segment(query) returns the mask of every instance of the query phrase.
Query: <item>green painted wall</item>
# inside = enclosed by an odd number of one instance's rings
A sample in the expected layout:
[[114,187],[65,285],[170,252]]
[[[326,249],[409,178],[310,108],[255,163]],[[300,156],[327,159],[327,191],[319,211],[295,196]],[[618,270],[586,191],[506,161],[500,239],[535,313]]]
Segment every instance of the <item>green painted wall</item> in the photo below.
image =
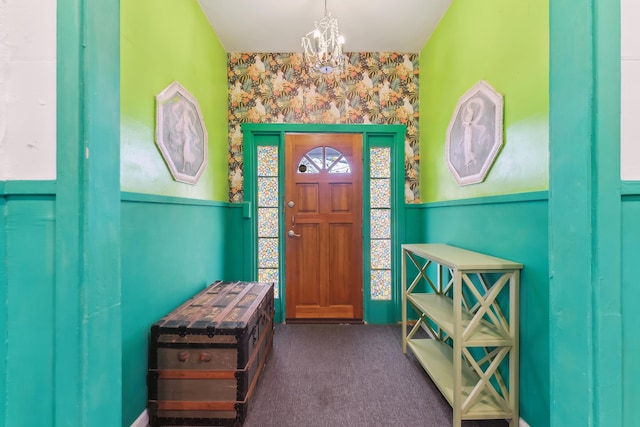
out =
[[[226,54],[196,0],[126,0],[121,3],[121,188],[125,191],[224,201],[228,200],[227,99]],[[174,81],[179,81],[198,101],[208,130],[208,164],[196,186],[174,181],[154,141],[155,129],[155,96]]]
[[640,299],[640,289],[637,285],[637,261],[640,257],[640,217],[640,192],[634,195],[623,198],[622,209],[622,221],[624,233],[622,235],[622,292],[621,296],[622,304],[622,328],[623,354],[631,357],[623,357],[622,364],[622,386],[623,400],[622,404],[623,420],[623,426],[632,425],[640,419],[640,407],[637,403],[640,395],[640,365],[633,356],[640,354],[640,340],[637,333],[640,329],[640,312],[637,308],[637,303]]
[[[548,189],[548,117],[549,27],[548,0],[455,0],[420,54],[420,95],[421,197],[425,202],[544,190]],[[459,187],[448,170],[445,160],[446,131],[459,98],[480,80],[484,80],[504,96],[504,145],[484,183]]]
[[[128,193],[124,193],[121,207],[122,279],[122,356],[112,357],[111,346],[93,343],[93,348],[122,365],[122,426],[129,426],[146,407],[146,381],[148,333],[150,325],[209,283],[218,280],[246,280],[242,272],[247,270],[239,263],[232,265],[226,259],[243,259],[243,205]],[[0,263],[0,291],[4,301],[0,320],[5,336],[0,352],[0,389],[5,397],[0,408],[0,425],[13,426],[43,425],[43,420],[53,420],[57,403],[54,380],[56,339],[56,298],[61,292],[55,281],[56,213],[56,197],[52,185],[29,185],[30,189],[14,191],[15,183],[7,183],[8,194],[0,193],[0,255],[5,262]],[[101,387],[101,393],[112,392],[110,387],[120,381],[91,383],[91,386]],[[73,311],[74,304],[67,301],[67,311]],[[105,338],[104,333],[95,333],[96,338]],[[79,384],[65,384],[73,388]]]
[[[549,404],[548,400],[550,375],[549,366],[549,333],[548,318],[549,314],[548,279],[549,272],[547,254],[548,241],[547,234],[548,223],[547,214],[548,205],[546,191],[519,195],[491,197],[448,203],[423,205],[423,214],[421,220],[424,230],[420,238],[422,242],[436,242],[449,244],[511,260],[524,264],[521,278],[520,331],[520,416],[532,426],[549,426]],[[411,241],[418,241],[414,235]]]
[[229,268],[225,263],[227,257],[242,259],[242,250],[225,224],[241,221],[242,205],[127,193],[123,193],[121,216],[122,258],[122,386],[123,426],[129,426],[146,407],[146,381],[148,337],[150,326],[207,285],[216,280],[242,280],[240,272]]
[[[235,237],[227,224],[242,224],[242,207],[212,201],[228,201],[227,79],[226,74],[227,56],[196,0],[129,0],[121,2],[121,188],[124,192],[121,210],[122,277],[122,425],[129,426],[146,407],[146,380],[148,333],[151,325],[206,285],[218,279],[240,280],[242,268],[227,269],[226,259],[242,259],[241,227],[237,227]],[[155,96],[174,81],[178,81],[198,100],[208,132],[208,165],[195,186],[174,181],[155,143]]]
[[[549,315],[548,207],[547,194],[549,179],[549,24],[548,0],[490,0],[479,2],[472,0],[455,0],[420,54],[420,101],[421,189],[422,201],[430,202],[422,206],[422,233],[418,238],[407,228],[407,241],[442,242],[520,262],[525,265],[522,275],[520,319],[521,323],[520,415],[532,426],[548,426],[550,418],[549,395],[550,384],[548,319]],[[484,183],[458,186],[448,169],[445,160],[446,132],[459,98],[480,80],[485,80],[504,97],[504,144]],[[413,209],[407,209],[409,219],[414,216]]]
[[54,269],[55,195],[44,195],[14,194],[6,196],[0,193],[0,227],[0,253],[3,261],[0,270],[0,288],[3,297],[2,320],[3,327],[2,362],[0,369],[2,376],[0,383],[3,397],[0,425],[13,426],[42,425],[52,419],[54,412],[54,350],[55,346],[54,319]]

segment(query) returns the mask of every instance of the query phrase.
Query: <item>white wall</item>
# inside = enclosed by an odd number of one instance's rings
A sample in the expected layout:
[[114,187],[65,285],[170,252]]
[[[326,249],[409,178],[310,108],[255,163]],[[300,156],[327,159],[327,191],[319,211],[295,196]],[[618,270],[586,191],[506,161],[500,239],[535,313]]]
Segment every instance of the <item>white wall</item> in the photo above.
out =
[[48,180],[56,178],[56,0],[0,0],[0,180]]
[[621,0],[621,109],[621,180],[640,180],[640,24],[640,0]]

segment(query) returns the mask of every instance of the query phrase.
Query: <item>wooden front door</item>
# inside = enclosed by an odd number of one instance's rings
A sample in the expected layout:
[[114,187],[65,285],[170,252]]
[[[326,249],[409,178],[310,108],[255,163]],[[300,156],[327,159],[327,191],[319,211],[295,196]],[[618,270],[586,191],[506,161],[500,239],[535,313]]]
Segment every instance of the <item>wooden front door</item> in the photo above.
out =
[[358,134],[287,134],[285,140],[285,229],[287,233],[285,255],[286,293],[286,318],[290,320],[313,319],[334,319],[361,320],[363,311],[362,272],[362,136]]

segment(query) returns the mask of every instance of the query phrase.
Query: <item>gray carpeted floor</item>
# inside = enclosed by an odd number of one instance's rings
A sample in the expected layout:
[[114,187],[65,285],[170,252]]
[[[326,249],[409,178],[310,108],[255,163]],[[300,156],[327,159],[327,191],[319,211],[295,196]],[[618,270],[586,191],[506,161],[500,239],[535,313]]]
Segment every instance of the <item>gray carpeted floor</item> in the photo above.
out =
[[[277,324],[273,347],[248,408],[245,427],[393,427],[443,427],[452,425],[452,409],[414,358],[402,353],[400,325]],[[505,420],[463,421],[463,427],[503,427],[509,425]]]

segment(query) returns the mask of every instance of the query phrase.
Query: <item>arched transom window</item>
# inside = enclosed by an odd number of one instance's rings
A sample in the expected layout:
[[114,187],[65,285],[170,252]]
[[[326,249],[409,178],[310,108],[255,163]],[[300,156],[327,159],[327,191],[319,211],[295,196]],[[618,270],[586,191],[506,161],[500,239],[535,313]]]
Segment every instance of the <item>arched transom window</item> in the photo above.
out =
[[316,147],[309,151],[303,156],[298,165],[297,172],[300,173],[315,174],[324,171],[330,173],[351,173],[351,169],[348,161],[342,153],[330,147]]

